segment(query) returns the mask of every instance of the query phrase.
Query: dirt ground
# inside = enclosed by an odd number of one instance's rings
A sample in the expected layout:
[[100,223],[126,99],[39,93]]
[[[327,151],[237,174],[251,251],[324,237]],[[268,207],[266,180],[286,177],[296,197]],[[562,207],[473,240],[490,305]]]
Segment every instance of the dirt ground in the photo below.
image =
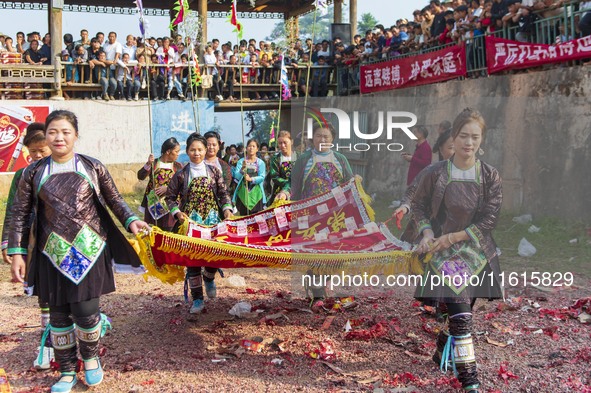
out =
[[[226,276],[239,275],[246,279],[246,288],[231,288],[224,279],[218,279],[218,299],[206,301],[206,312],[194,318],[188,314],[188,305],[183,302],[181,282],[173,286],[151,279],[146,282],[141,276],[117,275],[117,292],[102,298],[102,310],[113,320],[113,330],[102,340],[105,380],[99,387],[90,388],[80,381],[73,391],[118,392],[338,392],[358,391],[383,392],[460,392],[458,383],[451,373],[443,374],[431,360],[437,330],[442,326],[433,316],[426,314],[412,298],[412,288],[400,289],[394,293],[354,299],[357,305],[336,311],[311,313],[306,300],[290,295],[290,273],[284,270],[236,269],[226,271]],[[483,392],[591,392],[591,325],[582,323],[574,317],[581,309],[559,310],[588,295],[589,284],[551,292],[532,288],[509,288],[509,303],[477,301],[474,328],[475,344]],[[38,372],[31,368],[41,333],[36,299],[23,296],[20,286],[9,281],[9,265],[0,265],[0,368],[5,368],[13,392],[46,392],[59,375],[57,371]],[[255,312],[242,319],[236,319],[227,313],[239,301],[249,301]],[[245,349],[239,345],[241,339],[254,339],[266,343],[260,352]],[[354,328],[348,336],[342,329],[349,319]],[[330,315],[335,317],[329,326],[322,327]]]

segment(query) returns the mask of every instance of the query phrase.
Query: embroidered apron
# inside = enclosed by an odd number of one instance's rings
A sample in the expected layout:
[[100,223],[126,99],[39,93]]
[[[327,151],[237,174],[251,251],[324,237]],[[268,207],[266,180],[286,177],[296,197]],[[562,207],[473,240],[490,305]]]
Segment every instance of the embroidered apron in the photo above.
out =
[[[46,219],[44,227],[39,229],[38,245],[58,271],[77,285],[84,279],[105,248],[106,233],[100,227],[98,222],[94,223],[87,222],[86,217],[94,217],[98,216],[93,187],[85,175],[78,172],[66,172],[55,174],[51,174],[41,183],[38,193],[39,202]],[[54,191],[63,189],[77,190],[77,192],[60,193],[54,196]],[[59,216],[59,220],[54,219]]]
[[302,195],[304,199],[323,194],[330,191],[339,185],[343,180],[342,174],[334,164],[330,162],[316,162],[309,173],[305,180]]
[[220,222],[218,211],[218,206],[214,190],[215,184],[213,179],[205,176],[201,177],[193,178],[190,182],[188,187],[187,202],[182,211],[189,216],[194,221],[200,224],[209,225],[215,225]]

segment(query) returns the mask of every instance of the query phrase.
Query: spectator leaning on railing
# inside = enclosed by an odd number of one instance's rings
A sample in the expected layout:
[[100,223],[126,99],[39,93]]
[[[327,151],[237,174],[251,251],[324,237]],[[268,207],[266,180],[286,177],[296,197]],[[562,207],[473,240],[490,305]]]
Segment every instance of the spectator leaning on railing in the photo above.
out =
[[[344,42],[338,37],[314,41],[297,39],[286,48],[275,48],[274,43],[252,38],[235,44],[231,42],[222,44],[215,37],[209,44],[212,48],[209,70],[216,80],[212,87],[217,100],[233,100],[235,83],[277,85],[281,64],[278,54],[283,52],[290,82],[293,84],[294,95],[304,94],[321,95],[328,94],[329,80],[336,80],[343,86],[358,86],[359,70],[355,66],[361,63],[385,60],[439,46],[465,42],[468,58],[468,67],[482,69],[484,60],[476,54],[484,50],[484,35],[502,32],[499,36],[524,42],[555,44],[591,34],[591,1],[539,0],[424,0],[425,6],[414,11],[410,20],[399,18],[389,27],[378,24],[362,36],[356,35],[351,42]],[[123,45],[117,41],[117,34],[110,32],[106,43],[104,33],[100,32],[90,41],[88,29],[81,29],[79,41],[75,41],[69,32],[64,35],[64,44],[68,54],[64,83],[106,83],[108,99],[119,96],[134,100],[139,94],[133,89],[139,82],[141,92],[146,89],[149,75],[151,82],[151,98],[158,99],[170,98],[175,86],[180,99],[187,93],[188,66],[191,43],[190,38],[176,35],[172,39],[165,37],[150,37],[144,42],[130,34]],[[21,32],[16,33],[16,41],[0,33],[0,51],[23,53],[23,62],[30,64],[49,64],[51,37],[47,33],[41,42],[39,33],[34,31],[26,35]],[[254,99],[278,99],[275,88],[267,89],[248,89],[247,93]],[[120,63],[125,53],[128,57],[123,85],[113,92],[111,79],[121,82],[123,67]],[[237,55],[233,65],[241,64],[242,76],[236,67],[227,67],[232,55]],[[142,54],[146,65],[136,72],[137,60]],[[563,21],[562,15],[574,18],[574,25]],[[307,68],[310,56],[314,66],[308,75]],[[100,52],[105,52],[106,61],[99,61]],[[98,72],[95,68],[104,65],[109,69]],[[331,79],[333,65],[339,68]],[[538,23],[544,16],[552,19]],[[87,97],[90,91],[81,95]]]

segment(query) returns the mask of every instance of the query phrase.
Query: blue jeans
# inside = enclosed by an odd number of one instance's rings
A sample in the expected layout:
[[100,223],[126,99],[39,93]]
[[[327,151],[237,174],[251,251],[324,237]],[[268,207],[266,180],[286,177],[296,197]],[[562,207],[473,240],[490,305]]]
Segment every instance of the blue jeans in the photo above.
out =
[[111,77],[107,79],[106,77],[101,77],[99,81],[100,84],[102,89],[102,93],[103,95],[108,94],[106,95],[112,96],[114,95],[117,88],[117,81],[116,79]]

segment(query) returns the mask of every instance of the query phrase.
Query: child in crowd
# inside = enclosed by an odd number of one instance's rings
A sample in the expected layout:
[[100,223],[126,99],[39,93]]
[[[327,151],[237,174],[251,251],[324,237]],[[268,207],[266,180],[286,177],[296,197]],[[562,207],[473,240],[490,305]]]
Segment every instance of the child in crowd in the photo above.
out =
[[[41,123],[31,123],[27,128],[27,132],[23,142],[27,150],[32,163],[48,156],[52,153],[47,144],[44,133],[44,125]],[[8,241],[8,230],[11,224],[12,213],[11,209],[17,190],[24,169],[20,169],[15,174],[11,184],[6,205],[6,212],[2,234],[2,255],[5,263],[12,264],[12,258],[7,255]],[[54,358],[53,349],[49,342],[48,345],[38,348],[38,352],[42,352],[42,361],[39,363],[39,357],[36,357],[33,363],[35,369],[40,370],[46,370],[50,368],[50,363]],[[39,305],[41,312],[41,326],[44,330],[49,322],[49,305],[40,301]]]

